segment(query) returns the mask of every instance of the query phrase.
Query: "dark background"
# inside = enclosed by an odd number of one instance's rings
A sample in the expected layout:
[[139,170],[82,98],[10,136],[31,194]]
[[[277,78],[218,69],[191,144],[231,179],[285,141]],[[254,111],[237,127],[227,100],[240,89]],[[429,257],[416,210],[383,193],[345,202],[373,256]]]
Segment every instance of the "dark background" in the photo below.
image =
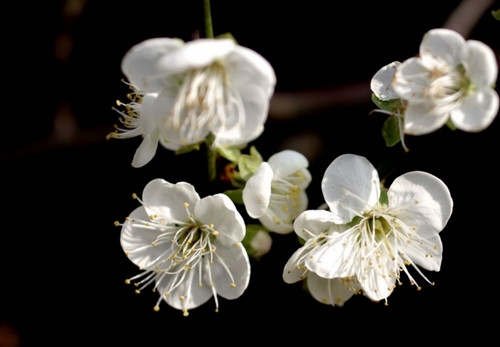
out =
[[[413,272],[423,290],[417,291],[402,274],[403,283],[389,298],[389,307],[356,295],[341,308],[319,304],[298,285],[286,285],[281,278],[283,266],[299,245],[294,235],[274,235],[273,251],[259,261],[252,260],[252,273],[249,288],[237,301],[220,300],[220,312],[215,314],[213,301],[191,311],[188,318],[163,303],[159,313],[153,311],[158,294],[146,292],[138,296],[123,281],[138,271],[122,252],[114,220],[123,220],[138,204],[130,196],[135,192],[140,195],[145,184],[158,176],[171,182],[186,181],[194,184],[201,195],[214,193],[220,187],[206,186],[202,152],[176,156],[160,147],[154,159],[145,168],[135,169],[129,166],[140,139],[105,141],[118,117],[111,109],[117,99],[124,100],[127,89],[121,81],[120,60],[132,45],[153,37],[178,37],[187,41],[203,28],[202,1],[70,1],[16,2],[2,8],[4,73],[0,151],[2,208],[0,230],[0,346],[81,345],[166,345],[174,343],[259,344],[266,342],[359,343],[445,342],[456,337],[473,339],[477,344],[494,338],[498,308],[495,278],[498,271],[498,138],[500,131],[498,118],[486,131],[475,134],[443,129],[426,136],[406,138],[410,152],[405,154],[399,145],[387,149],[380,134],[384,116],[368,113],[375,108],[370,99],[369,80],[380,67],[395,60],[403,61],[417,53],[422,36],[430,29],[443,26],[460,1],[230,1],[212,0],[214,34],[231,32],[240,44],[260,52],[274,67],[278,81],[264,134],[253,143],[265,158],[286,147],[301,151],[309,158],[313,181],[308,189],[311,209],[323,203],[319,183],[328,164],[340,154],[351,153],[365,156],[377,167],[387,163],[392,170],[386,182],[409,170],[423,170],[438,176],[448,185],[455,203],[453,215],[441,235],[445,247],[441,272],[424,274],[437,284],[431,286]],[[487,8],[468,36],[490,45],[497,53],[500,46],[500,22],[491,17],[490,10],[500,8],[498,1]]]

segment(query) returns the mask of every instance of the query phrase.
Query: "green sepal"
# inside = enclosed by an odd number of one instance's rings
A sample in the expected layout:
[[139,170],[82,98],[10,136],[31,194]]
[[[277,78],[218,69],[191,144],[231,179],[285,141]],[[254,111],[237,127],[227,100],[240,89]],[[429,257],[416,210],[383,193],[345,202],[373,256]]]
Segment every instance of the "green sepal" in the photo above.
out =
[[500,9],[496,10],[492,10],[492,12],[491,12],[494,18],[500,21]]
[[446,126],[453,131],[457,130],[456,126],[454,124],[451,119],[451,118],[446,122]]
[[218,146],[217,151],[222,157],[226,159],[232,163],[237,163],[241,155],[241,151],[239,148],[233,147],[219,147]]
[[392,147],[401,141],[400,134],[399,126],[399,122],[400,120],[396,117],[398,116],[389,116],[385,122],[384,123],[382,129],[382,135],[385,141],[387,147]]
[[182,147],[176,151],[175,150],[175,155],[179,155],[184,154],[191,152],[195,150],[197,151],[200,149],[200,145],[198,144],[194,144],[190,145]]
[[379,108],[387,111],[392,112],[396,111],[402,107],[401,101],[400,99],[382,100],[378,98],[375,94],[372,94],[371,98],[375,105]]
[[241,178],[246,181],[256,172],[263,160],[260,154],[253,145],[250,149],[250,155],[243,154],[239,156],[238,163],[238,167]]
[[215,39],[229,39],[233,40],[237,45],[238,43],[234,36],[229,32],[228,32],[216,36]]
[[381,187],[379,202],[382,205],[388,206],[389,204],[388,193],[388,189],[384,187]]
[[224,194],[230,198],[235,204],[244,204],[242,196],[243,189],[235,189],[233,190],[228,190],[224,191]]

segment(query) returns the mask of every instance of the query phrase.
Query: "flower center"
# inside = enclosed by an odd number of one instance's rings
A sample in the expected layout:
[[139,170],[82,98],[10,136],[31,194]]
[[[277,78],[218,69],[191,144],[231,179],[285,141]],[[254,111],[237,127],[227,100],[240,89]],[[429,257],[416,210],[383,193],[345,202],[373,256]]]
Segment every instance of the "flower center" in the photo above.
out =
[[224,67],[217,62],[209,66],[188,71],[183,77],[181,86],[179,90],[173,111],[172,117],[167,120],[166,127],[179,131],[181,141],[183,145],[194,144],[204,139],[210,132],[227,131],[242,124],[244,120],[244,114],[242,102],[238,92],[230,86],[229,78]]
[[467,77],[463,66],[451,67],[444,64],[438,64],[431,72],[430,78],[431,82],[428,91],[428,95],[437,105],[437,112],[443,113],[449,112],[461,99],[472,91],[473,86]]

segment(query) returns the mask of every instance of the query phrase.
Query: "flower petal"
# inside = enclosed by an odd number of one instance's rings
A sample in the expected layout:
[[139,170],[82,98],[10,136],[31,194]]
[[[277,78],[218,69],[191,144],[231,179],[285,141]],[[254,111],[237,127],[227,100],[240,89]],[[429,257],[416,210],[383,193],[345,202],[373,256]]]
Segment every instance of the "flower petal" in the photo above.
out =
[[184,72],[188,70],[204,67],[224,58],[235,49],[235,44],[233,40],[229,39],[198,39],[186,43],[182,48],[161,56],[157,61],[156,65],[157,71],[169,75],[169,76]]
[[235,299],[242,295],[248,286],[250,278],[250,265],[247,253],[243,245],[236,243],[228,245],[218,243],[218,238],[214,245],[216,249],[214,255],[214,263],[210,265],[211,267],[210,271],[217,294],[218,294],[227,299]]
[[300,259],[304,257],[310,249],[305,245],[296,250],[289,259],[285,265],[282,276],[284,281],[289,284],[297,282],[304,279],[304,272],[306,270],[301,268],[301,264],[299,264]]
[[443,62],[452,67],[458,66],[461,62],[462,50],[465,44],[465,39],[455,31],[447,29],[434,29],[427,32],[424,36],[421,43],[419,52],[422,60],[425,65],[431,68],[434,66],[436,60]]
[[174,308],[181,310],[187,310],[195,308],[207,302],[213,295],[210,285],[207,283],[200,286],[199,282],[200,272],[205,273],[205,268],[210,266],[208,260],[202,260],[202,264],[194,267],[190,270],[181,270],[175,274],[165,274],[161,272],[157,277],[156,290],[167,303]]
[[[220,144],[237,146],[249,143],[256,138],[262,133],[264,124],[267,118],[269,106],[269,100],[262,89],[254,87],[248,87],[243,94],[239,91],[233,91],[239,98],[232,109],[232,113],[226,115],[228,118],[226,123],[216,128],[211,129],[216,137],[216,141]],[[232,126],[227,126],[227,124],[232,124]]]
[[399,99],[399,96],[394,89],[392,84],[397,67],[402,63],[395,61],[381,68],[373,77],[370,84],[370,88],[377,98],[381,100],[388,100]]
[[279,179],[291,175],[300,170],[304,169],[308,167],[308,161],[305,156],[298,152],[291,150],[284,150],[274,154],[269,158],[267,162],[273,170],[274,175],[274,179]]
[[322,188],[323,194],[328,205],[337,218],[339,224],[350,222],[355,216],[360,215],[370,209],[378,202],[380,195],[380,185],[378,173],[369,161],[365,158],[360,156],[349,154],[345,154],[335,159],[329,166],[325,172],[322,184]]
[[427,88],[430,86],[430,74],[428,68],[423,63],[421,59],[413,57],[406,60],[398,66],[394,75],[393,88],[400,98],[410,101],[420,101],[424,100]]
[[338,278],[331,279],[327,279],[320,277],[313,273],[309,273],[307,280],[307,286],[312,296],[319,302],[330,305],[343,306],[345,302],[353,296],[359,286],[358,284],[351,280]]
[[181,182],[174,184],[168,182],[162,179],[155,179],[148,183],[144,189],[143,194],[143,203],[149,216],[157,214],[160,218],[164,218],[168,222],[176,223],[188,220],[188,213],[185,206],[185,202],[190,206],[194,206],[200,198],[191,184],[185,182]]
[[410,258],[412,262],[421,267],[427,270],[432,271],[439,271],[440,269],[442,258],[442,243],[439,234],[420,243],[414,242],[404,244],[400,250],[404,255],[406,257]]
[[232,52],[225,58],[225,64],[227,71],[230,76],[231,82],[241,92],[242,96],[247,87],[252,86],[256,86],[263,90],[267,98],[269,99],[273,93],[276,82],[276,78],[274,70],[267,60],[262,57],[261,55],[250,49],[242,46],[236,46]]
[[463,50],[462,63],[465,69],[467,76],[474,85],[480,89],[485,88],[491,88],[497,80],[498,70],[497,60],[493,51],[489,46],[481,42],[473,40],[467,41]]
[[136,151],[132,162],[132,166],[136,168],[142,167],[148,163],[154,156],[156,152],[158,146],[159,138],[159,129],[155,129],[152,133],[145,134],[143,140],[140,145]]
[[356,276],[365,294],[372,300],[377,301],[385,299],[391,294],[395,287],[396,277],[393,273],[397,270],[394,267],[395,264],[388,252],[381,252],[378,256],[373,254],[365,260],[365,264],[357,267],[357,272]]
[[326,233],[330,228],[338,228],[338,232],[345,230],[344,226],[339,224],[335,224],[336,219],[335,215],[328,211],[324,210],[307,210],[300,214],[295,220],[293,225],[296,234],[302,239],[307,240],[313,237],[317,236],[322,233]]
[[216,195],[208,196],[198,201],[194,207],[194,216],[198,222],[208,225],[213,224],[215,230],[219,232],[217,239],[220,240],[225,240],[226,244],[233,244],[242,240],[245,235],[246,230],[244,220],[229,197],[223,194],[214,194]]
[[446,185],[438,178],[430,174],[418,171],[414,171],[402,175],[395,179],[388,190],[389,206],[393,215],[404,222],[407,226],[416,228],[415,232],[423,239],[428,239],[436,236],[446,225],[452,213],[453,203],[450,193]]
[[244,188],[242,197],[246,210],[250,217],[255,218],[261,217],[265,212],[269,205],[271,194],[271,184],[273,177],[273,171],[267,162],[262,162],[256,172],[248,180]]
[[148,214],[143,206],[140,206],[132,212],[127,220],[122,227],[120,237],[120,242],[123,249],[126,253],[130,261],[145,270],[150,270],[154,269],[155,261],[158,257],[165,253],[165,248],[153,246],[152,242],[161,234],[162,230],[157,228],[149,227],[138,221],[146,221],[150,220]]
[[169,38],[156,38],[144,41],[131,48],[125,55],[122,61],[121,66],[122,71],[133,85],[144,92],[151,92],[160,91],[164,86],[164,81],[160,78],[162,77],[156,67],[156,63],[162,56],[172,53],[184,45],[181,40]]
[[327,242],[312,253],[310,257],[304,262],[307,268],[318,275],[324,278],[343,278],[355,275],[356,267],[356,261],[352,260],[356,258],[359,251],[359,243],[356,242],[359,233],[357,229],[353,228],[342,232],[338,232],[327,236]]
[[424,135],[440,129],[447,121],[449,117],[447,113],[438,113],[434,112],[433,106],[431,103],[423,102],[418,103],[409,103],[405,109],[404,118],[404,123],[405,133],[412,135]]
[[476,132],[484,130],[491,124],[498,114],[499,106],[499,97],[495,90],[487,88],[489,89],[480,90],[462,99],[462,101],[458,107],[451,111],[451,119],[453,123],[458,129],[470,132]]

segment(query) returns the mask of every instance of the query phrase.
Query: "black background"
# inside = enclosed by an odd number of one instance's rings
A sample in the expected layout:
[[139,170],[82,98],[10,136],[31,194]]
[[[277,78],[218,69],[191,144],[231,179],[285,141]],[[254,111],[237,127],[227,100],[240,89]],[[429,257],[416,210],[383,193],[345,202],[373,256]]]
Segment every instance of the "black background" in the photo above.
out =
[[[417,291],[402,274],[403,283],[389,298],[388,307],[356,295],[341,308],[319,304],[299,286],[285,284],[281,277],[284,264],[299,245],[294,235],[273,235],[273,251],[259,261],[252,260],[252,275],[248,289],[237,301],[220,300],[219,313],[214,313],[213,301],[190,311],[189,317],[163,303],[160,312],[153,312],[158,294],[145,292],[138,296],[123,281],[138,271],[122,252],[114,220],[123,220],[138,204],[130,196],[135,192],[140,195],[145,184],[155,178],[193,183],[201,195],[215,193],[220,187],[207,186],[202,152],[176,156],[161,147],[152,162],[139,170],[129,166],[140,139],[105,141],[118,116],[110,109],[117,99],[124,100],[127,89],[121,81],[120,60],[132,45],[152,37],[178,37],[188,41],[203,27],[202,1],[89,1],[73,16],[64,1],[20,2],[3,8],[3,38],[4,74],[0,150],[2,211],[0,222],[0,338],[26,346],[55,345],[168,345],[173,343],[258,344],[266,342],[351,343],[430,343],[468,337],[479,343],[494,336],[497,302],[499,177],[497,169],[500,130],[498,118],[486,131],[474,134],[444,128],[428,136],[407,137],[408,154],[399,146],[387,148],[380,134],[384,116],[369,113],[374,107],[370,100],[369,80],[380,67],[396,59],[401,61],[418,53],[419,42],[427,30],[442,26],[460,1],[230,1],[212,0],[214,34],[231,32],[241,45],[254,49],[274,66],[278,82],[264,134],[253,143],[265,158],[288,147],[308,155],[313,180],[308,190],[311,209],[323,203],[319,183],[328,164],[340,154],[351,153],[366,156],[376,167],[388,163],[391,170],[388,181],[409,170],[423,170],[438,176],[449,186],[455,205],[451,219],[441,235],[445,249],[440,273],[424,273],[435,285],[431,286],[413,272],[423,290]],[[489,12],[500,7],[498,2],[488,9],[469,35],[498,50],[500,46],[500,24]],[[286,103],[290,94],[295,102],[321,106],[304,110]]]

